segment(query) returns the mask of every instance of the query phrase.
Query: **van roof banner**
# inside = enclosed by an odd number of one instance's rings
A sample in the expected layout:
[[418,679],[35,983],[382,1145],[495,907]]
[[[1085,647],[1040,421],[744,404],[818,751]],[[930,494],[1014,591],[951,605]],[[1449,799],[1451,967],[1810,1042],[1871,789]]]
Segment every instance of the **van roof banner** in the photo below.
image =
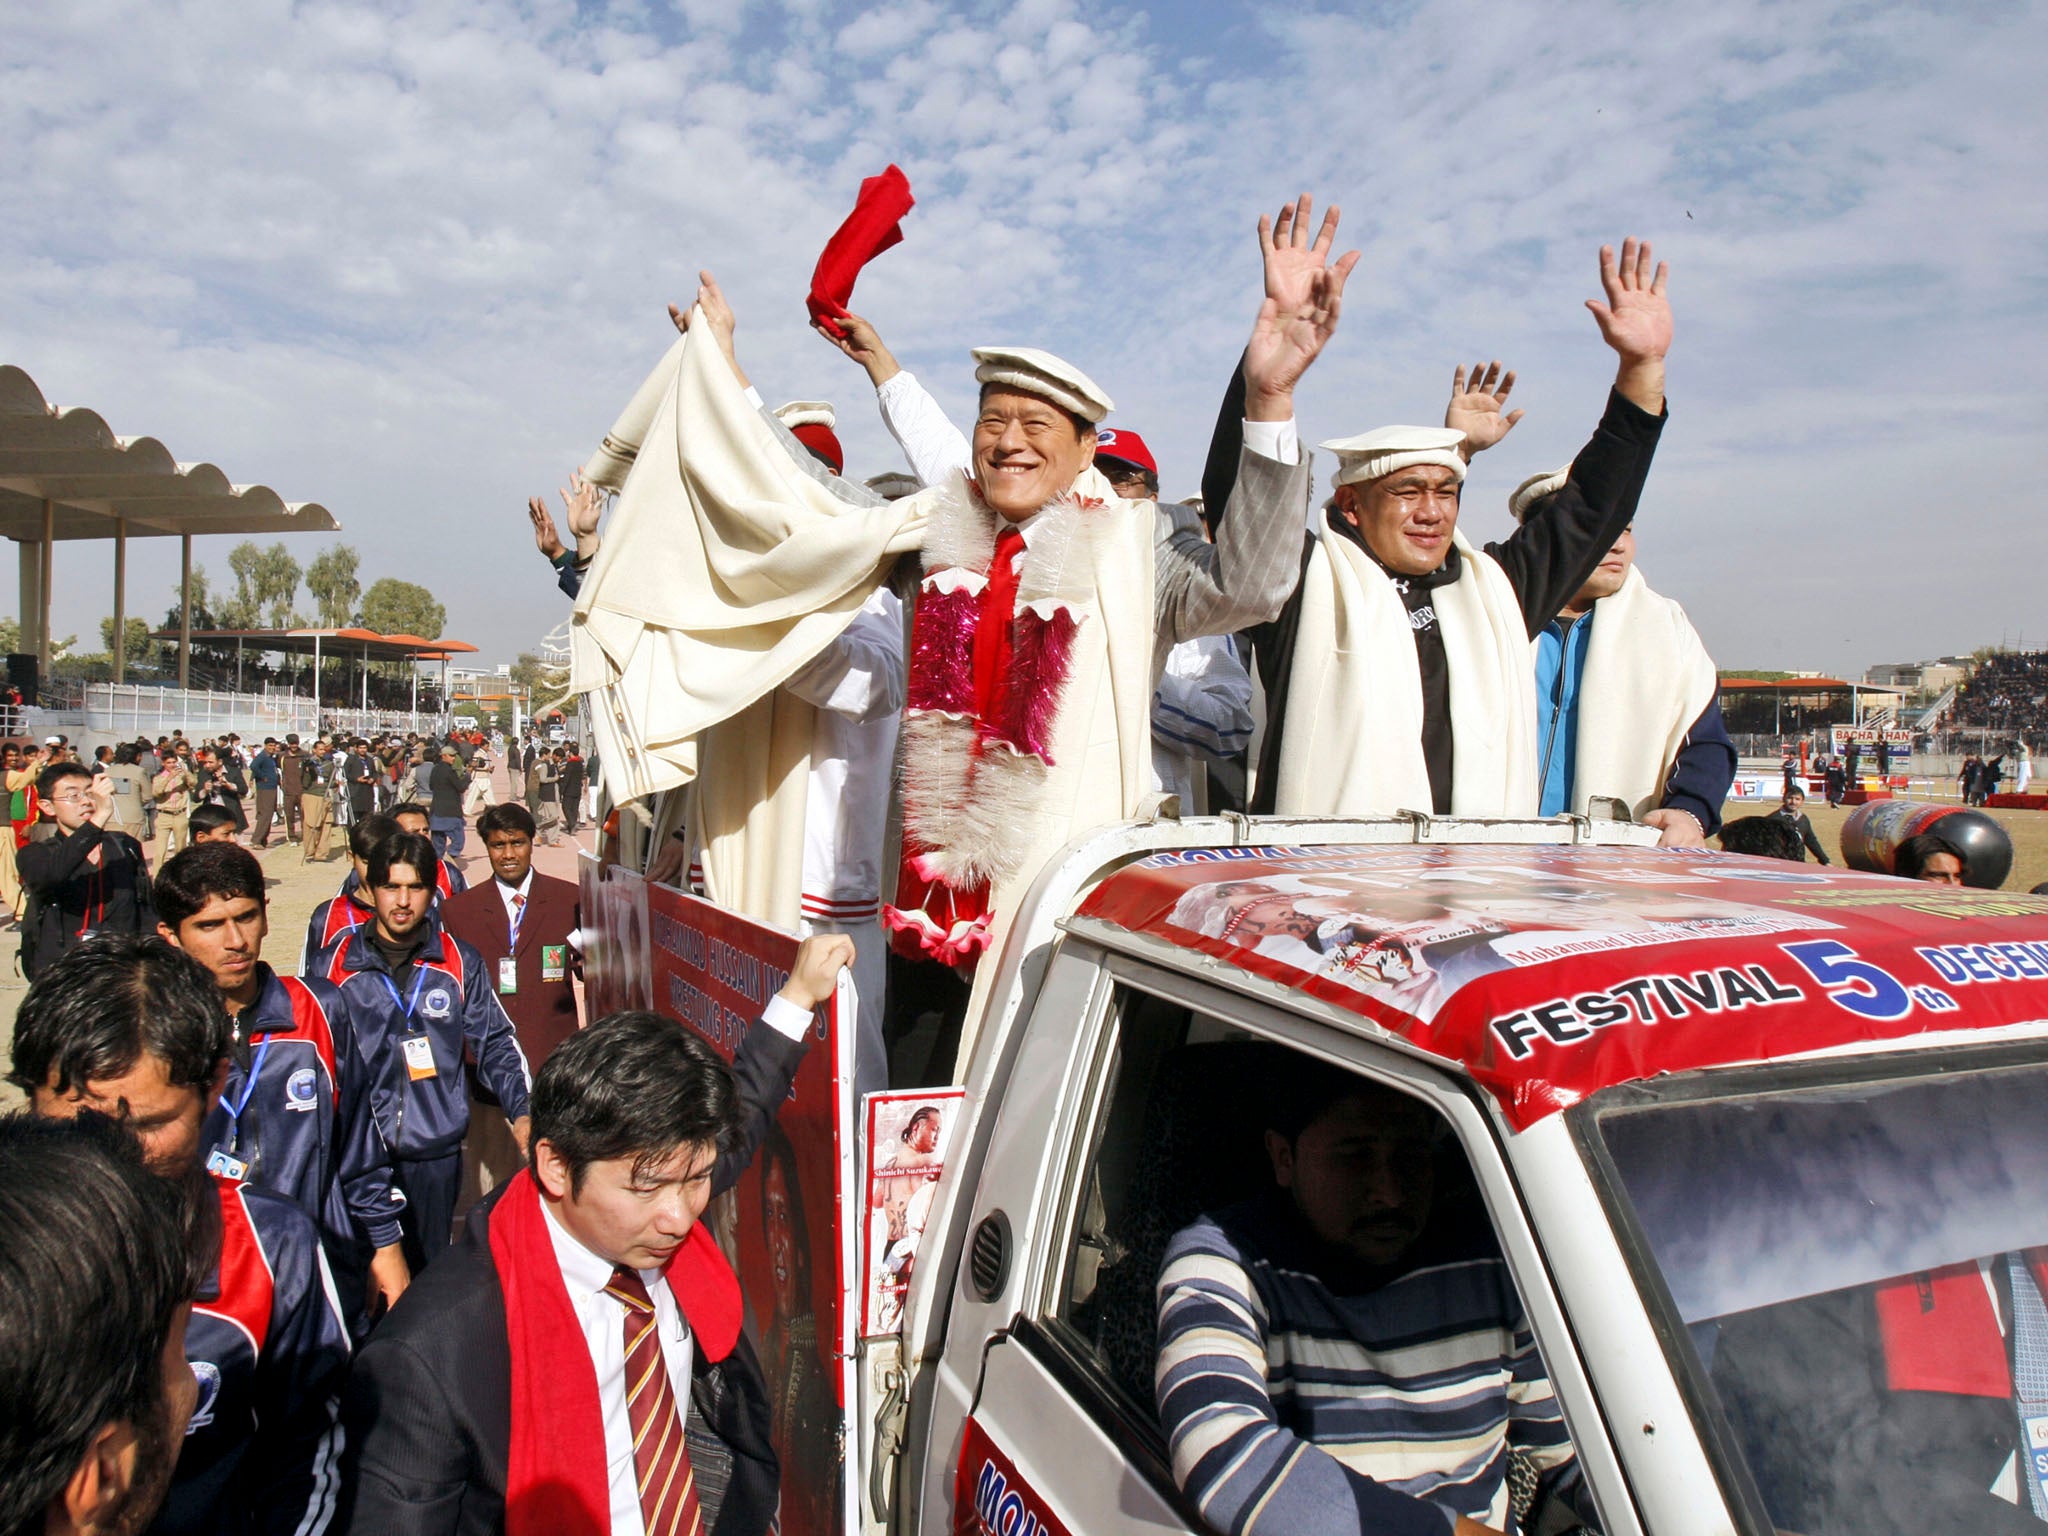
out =
[[1606,1087],[1664,1073],[1771,1060],[1935,1034],[1950,1036],[2048,1020],[2048,900],[1702,851],[1622,847],[1408,845],[1392,847],[1234,848],[1163,853],[1137,862],[1102,882],[1079,912],[1338,1005],[1466,1073],[1492,1093],[1510,1124],[1521,1129]]

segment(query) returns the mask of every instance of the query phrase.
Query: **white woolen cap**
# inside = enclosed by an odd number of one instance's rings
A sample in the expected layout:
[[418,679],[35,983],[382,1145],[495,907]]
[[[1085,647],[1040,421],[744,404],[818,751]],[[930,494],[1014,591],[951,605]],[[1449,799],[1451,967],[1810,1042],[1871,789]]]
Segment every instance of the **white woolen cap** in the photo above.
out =
[[978,383],[999,385],[1041,397],[1093,425],[1102,422],[1114,408],[1113,402],[1087,375],[1063,360],[1040,349],[1011,347],[976,347],[971,352],[977,363],[976,376]]
[[787,427],[793,429],[799,426],[816,425],[831,429],[836,427],[836,414],[832,405],[826,402],[797,400],[789,402],[776,408],[773,414]]
[[901,499],[915,493],[923,488],[922,483],[916,476],[902,471],[886,471],[870,477],[864,482],[866,487],[889,501]]
[[1567,480],[1572,466],[1568,464],[1557,470],[1533,475],[1521,482],[1509,496],[1509,510],[1518,523],[1524,520],[1528,513],[1537,502],[1561,489]]
[[1457,449],[1465,435],[1455,429],[1391,425],[1351,437],[1322,442],[1320,447],[1336,456],[1340,466],[1332,484],[1340,486],[1374,480],[1414,465],[1434,465],[1452,469],[1461,483],[1468,467]]

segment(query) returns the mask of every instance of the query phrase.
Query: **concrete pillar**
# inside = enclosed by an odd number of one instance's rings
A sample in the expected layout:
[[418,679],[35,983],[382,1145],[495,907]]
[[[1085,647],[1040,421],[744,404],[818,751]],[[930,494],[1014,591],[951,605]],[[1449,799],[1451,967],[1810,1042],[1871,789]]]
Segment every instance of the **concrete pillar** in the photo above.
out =
[[183,534],[181,538],[180,634],[178,668],[178,685],[181,690],[188,688],[191,645],[191,597],[192,559],[191,534]]
[[18,606],[21,654],[39,654],[41,643],[38,627],[41,613],[42,565],[42,544],[37,540],[29,539],[18,542],[19,595]]
[[117,686],[125,681],[125,616],[126,518],[117,518],[114,545],[114,633],[112,639],[112,680]]
[[43,506],[38,615],[38,688],[46,686],[51,664],[51,593],[53,577],[54,521],[54,502],[45,498]]

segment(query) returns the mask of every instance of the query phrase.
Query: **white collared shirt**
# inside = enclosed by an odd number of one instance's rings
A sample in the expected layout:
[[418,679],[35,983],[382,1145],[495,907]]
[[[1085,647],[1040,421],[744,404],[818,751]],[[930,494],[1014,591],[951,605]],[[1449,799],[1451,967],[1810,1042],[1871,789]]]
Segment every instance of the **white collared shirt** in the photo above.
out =
[[533,880],[533,870],[530,865],[526,877],[516,886],[510,886],[493,874],[492,881],[504,907],[509,935],[514,916],[513,900],[515,896],[524,897],[527,905],[531,905],[531,888]]
[[[644,1520],[639,1495],[626,1393],[624,1335],[625,1304],[605,1292],[615,1267],[570,1236],[543,1199],[543,1210],[557,1261],[595,1369],[602,1413],[613,1536],[645,1536]],[[659,1341],[679,1412],[686,1415],[690,1398],[693,1342],[689,1328],[661,1271],[638,1271],[655,1309]]]

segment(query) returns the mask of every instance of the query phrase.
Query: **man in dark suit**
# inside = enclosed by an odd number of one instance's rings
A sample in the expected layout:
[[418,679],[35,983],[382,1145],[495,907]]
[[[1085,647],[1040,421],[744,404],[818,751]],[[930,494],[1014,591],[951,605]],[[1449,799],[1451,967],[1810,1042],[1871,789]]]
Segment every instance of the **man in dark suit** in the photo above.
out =
[[463,1242],[412,1286],[359,1356],[345,1406],[349,1511],[338,1529],[387,1536],[594,1536],[633,1523],[660,1536],[700,1529],[709,1536],[759,1536],[773,1525],[780,1487],[765,1382],[739,1327],[742,1305],[737,1282],[700,1218],[709,1200],[735,1182],[767,1133],[801,1060],[811,1015],[852,957],[851,940],[829,934],[803,941],[788,982],[748,1033],[731,1069],[695,1034],[649,1013],[616,1014],[569,1040],[548,1059],[534,1086],[534,1163],[472,1214]]
[[[579,965],[568,939],[580,926],[580,896],[574,883],[538,873],[531,867],[536,822],[524,806],[510,803],[489,807],[476,822],[495,878],[443,901],[440,914],[444,928],[479,951],[531,1068],[537,1071],[554,1049],[578,1030],[581,1022],[572,974]],[[473,1114],[465,1164],[464,1209],[525,1165],[499,1115]],[[494,1101],[472,1071],[469,1082],[474,1103],[489,1107]]]

